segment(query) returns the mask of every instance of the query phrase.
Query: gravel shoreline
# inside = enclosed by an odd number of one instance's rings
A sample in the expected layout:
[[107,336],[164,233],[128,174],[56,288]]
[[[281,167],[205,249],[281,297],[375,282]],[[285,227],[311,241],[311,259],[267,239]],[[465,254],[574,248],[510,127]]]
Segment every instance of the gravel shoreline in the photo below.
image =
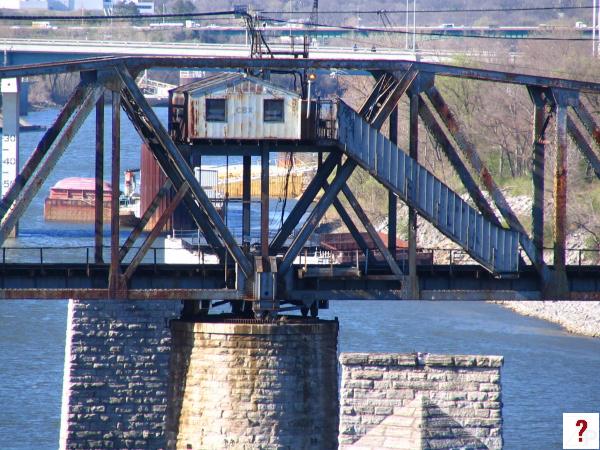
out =
[[600,301],[500,301],[495,302],[520,314],[534,317],[558,324],[570,332],[576,334],[593,337],[600,337]]

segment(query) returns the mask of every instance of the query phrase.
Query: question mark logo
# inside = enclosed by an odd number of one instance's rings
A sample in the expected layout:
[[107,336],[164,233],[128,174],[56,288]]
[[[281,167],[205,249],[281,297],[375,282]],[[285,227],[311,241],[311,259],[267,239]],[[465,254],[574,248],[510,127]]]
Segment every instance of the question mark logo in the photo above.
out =
[[579,442],[582,442],[583,440],[583,434],[587,428],[587,421],[582,419],[578,419],[576,423],[576,427],[581,427],[580,431],[579,432]]

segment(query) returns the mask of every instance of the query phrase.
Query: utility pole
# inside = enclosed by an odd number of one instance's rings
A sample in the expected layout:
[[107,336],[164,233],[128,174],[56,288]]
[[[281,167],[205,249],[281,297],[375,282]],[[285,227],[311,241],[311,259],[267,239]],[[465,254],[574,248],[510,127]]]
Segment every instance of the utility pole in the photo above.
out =
[[416,0],[413,0],[413,38],[412,47],[413,53],[415,52],[416,48]]
[[409,22],[409,0],[406,0],[406,12],[405,31],[405,49],[408,50],[409,48],[409,38],[408,34]]
[[597,24],[597,0],[593,0],[593,9],[592,40],[592,55],[594,58],[597,54],[596,36]]

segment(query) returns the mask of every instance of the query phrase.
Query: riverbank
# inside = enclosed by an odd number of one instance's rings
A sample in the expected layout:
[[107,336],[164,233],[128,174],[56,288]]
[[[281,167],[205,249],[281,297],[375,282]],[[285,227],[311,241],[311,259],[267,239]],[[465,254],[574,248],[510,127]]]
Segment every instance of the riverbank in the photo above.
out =
[[502,301],[496,303],[523,315],[539,318],[560,325],[570,332],[581,335],[593,337],[600,337],[600,301]]

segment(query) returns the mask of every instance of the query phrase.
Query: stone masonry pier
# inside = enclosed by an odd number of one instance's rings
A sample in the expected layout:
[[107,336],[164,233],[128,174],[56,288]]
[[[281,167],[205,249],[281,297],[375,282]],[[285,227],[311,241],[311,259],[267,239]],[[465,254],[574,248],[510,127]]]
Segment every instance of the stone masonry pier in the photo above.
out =
[[385,354],[345,353],[340,356],[342,371],[340,430],[339,440],[340,450],[413,450],[428,449],[447,450],[459,448],[493,450],[502,449],[502,431],[500,371],[503,361],[501,356],[410,354]]
[[335,449],[337,445],[338,422],[337,321],[309,320],[285,318],[279,321],[270,323],[252,320],[234,320],[230,322],[200,322],[172,321],[173,353],[171,371],[171,387],[167,432],[170,448],[198,450],[245,449],[277,449],[284,450]]

